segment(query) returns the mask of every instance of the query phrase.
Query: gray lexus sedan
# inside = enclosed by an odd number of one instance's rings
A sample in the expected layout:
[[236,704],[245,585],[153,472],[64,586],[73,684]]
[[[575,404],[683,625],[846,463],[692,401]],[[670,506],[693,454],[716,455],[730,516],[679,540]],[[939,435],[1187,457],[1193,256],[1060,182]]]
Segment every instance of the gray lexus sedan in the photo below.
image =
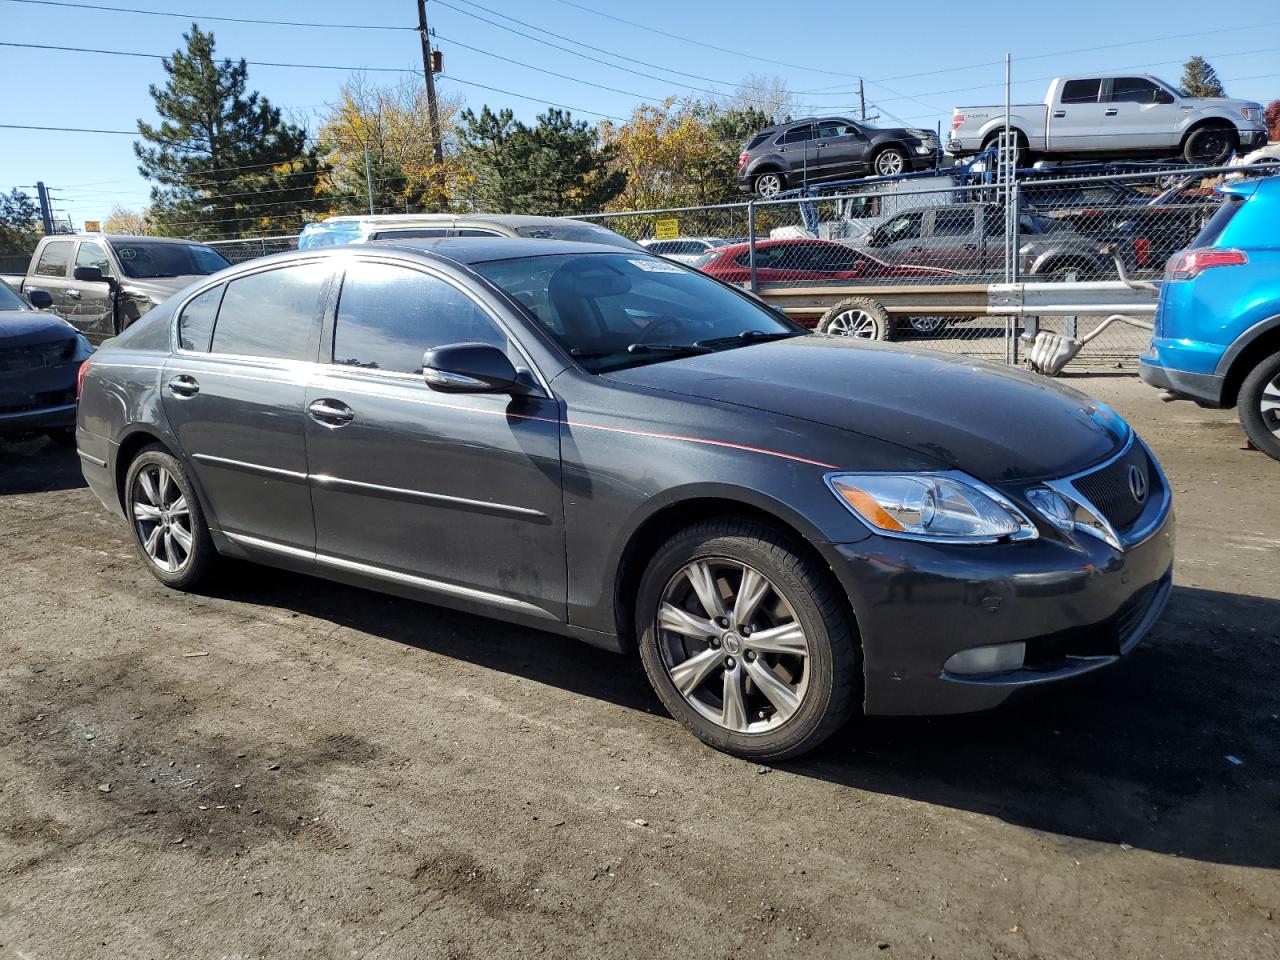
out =
[[108,343],[85,364],[76,435],[86,480],[106,507],[127,521],[143,561],[165,585],[192,590],[226,557],[245,559],[497,617],[639,657],[667,710],[709,745],[748,758],[773,761],[811,750],[852,715],[944,714],[991,708],[1021,689],[1076,676],[1115,662],[1146,634],[1170,594],[1173,536],[1170,488],[1146,445],[1106,406],[1041,378],[959,357],[809,333],[736,288],[645,252],[546,240],[445,239],[312,250],[252,261],[198,281]]

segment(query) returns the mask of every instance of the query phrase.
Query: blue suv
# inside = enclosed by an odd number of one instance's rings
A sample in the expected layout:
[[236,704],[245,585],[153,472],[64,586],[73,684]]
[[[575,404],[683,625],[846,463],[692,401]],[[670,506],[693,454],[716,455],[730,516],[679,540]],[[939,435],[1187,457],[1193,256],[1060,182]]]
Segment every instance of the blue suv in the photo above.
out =
[[1253,446],[1280,461],[1280,175],[1219,187],[1225,200],[1188,248],[1170,258],[1162,284],[1151,343],[1140,359],[1140,374],[1147,383],[1210,408],[1237,407],[1243,428]]

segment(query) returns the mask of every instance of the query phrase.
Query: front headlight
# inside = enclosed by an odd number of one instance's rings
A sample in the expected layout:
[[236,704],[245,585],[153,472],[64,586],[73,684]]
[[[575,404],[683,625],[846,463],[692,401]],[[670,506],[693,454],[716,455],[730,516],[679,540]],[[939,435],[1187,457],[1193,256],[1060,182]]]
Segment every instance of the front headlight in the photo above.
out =
[[1009,501],[996,491],[974,479],[958,473],[920,473],[898,474],[828,474],[827,483],[848,509],[874,531],[887,536],[957,543],[987,543],[1002,539],[1026,539],[1037,536],[1035,526]]
[[1257,115],[1256,111],[1249,107],[1242,107],[1240,112],[1243,119],[1251,121],[1255,119]]

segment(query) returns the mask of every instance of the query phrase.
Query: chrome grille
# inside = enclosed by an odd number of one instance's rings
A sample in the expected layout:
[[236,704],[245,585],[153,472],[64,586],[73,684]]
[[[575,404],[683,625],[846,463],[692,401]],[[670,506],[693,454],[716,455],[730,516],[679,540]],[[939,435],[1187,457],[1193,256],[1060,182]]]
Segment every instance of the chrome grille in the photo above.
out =
[[75,339],[64,339],[57,341],[16,347],[0,348],[0,371],[11,371],[55,366],[69,359],[74,353]]
[[[1157,488],[1158,478],[1142,446],[1136,441],[1124,456],[1096,471],[1075,478],[1072,483],[1075,489],[1103,514],[1104,518],[1118,530],[1126,529],[1136,521],[1149,501],[1160,494]],[[1130,483],[1131,468],[1136,469],[1147,495],[1139,501],[1133,494]]]

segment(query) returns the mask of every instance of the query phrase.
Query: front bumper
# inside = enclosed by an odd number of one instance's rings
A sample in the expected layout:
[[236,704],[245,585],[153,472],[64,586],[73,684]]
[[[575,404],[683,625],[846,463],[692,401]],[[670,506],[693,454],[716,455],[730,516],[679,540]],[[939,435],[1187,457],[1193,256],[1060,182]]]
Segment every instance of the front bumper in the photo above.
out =
[[[873,537],[854,544],[828,544],[823,548],[851,600],[864,648],[865,710],[868,715],[930,715],[962,713],[994,708],[1020,689],[1081,675],[1116,662],[1137,644],[1154,623],[1170,593],[1175,522],[1167,503],[1163,517],[1146,537],[1120,551],[1085,533],[1066,537],[1043,535],[1036,540],[985,546],[956,546]],[[975,647],[1018,642],[1026,643],[1026,663],[1022,668],[992,675],[959,677],[945,672],[942,665],[954,654]]]
[[56,366],[26,370],[6,371],[0,374],[0,436],[14,436],[74,426],[76,418],[75,388],[78,364],[64,363]]
[[1243,130],[1239,132],[1239,143],[1241,148],[1256,148],[1266,145],[1268,141],[1268,131],[1264,128],[1256,128]]

